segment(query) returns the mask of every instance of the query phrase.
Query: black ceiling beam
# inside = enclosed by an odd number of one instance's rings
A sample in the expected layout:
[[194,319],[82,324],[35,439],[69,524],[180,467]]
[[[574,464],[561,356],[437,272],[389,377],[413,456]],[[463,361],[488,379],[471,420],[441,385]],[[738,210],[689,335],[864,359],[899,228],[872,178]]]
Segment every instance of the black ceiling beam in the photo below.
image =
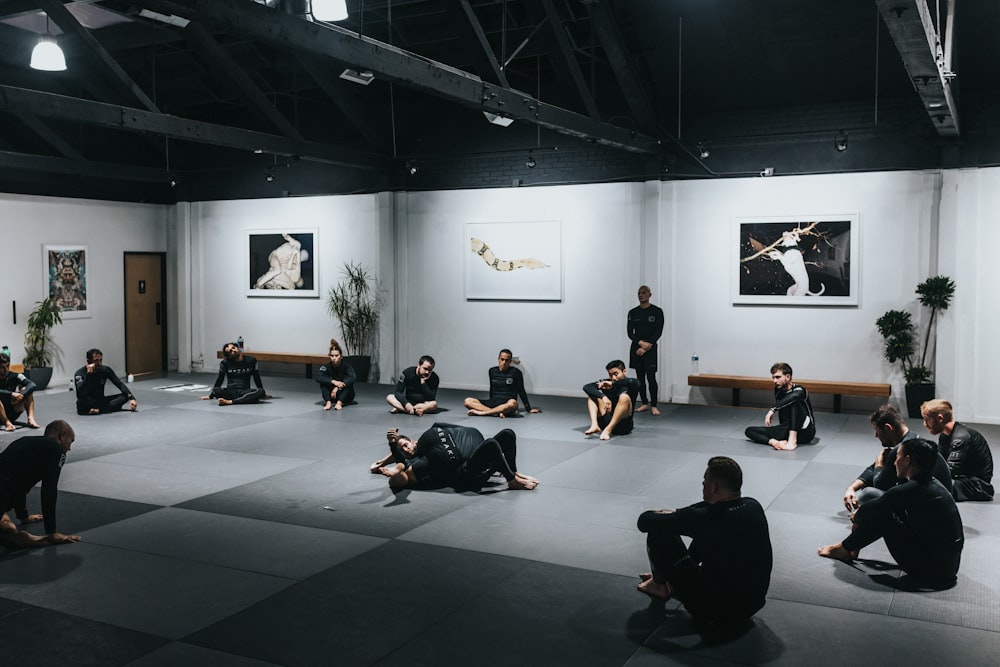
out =
[[[947,69],[946,63],[950,63],[950,55],[944,51],[943,34],[939,39],[934,22],[925,0],[876,0],[878,8],[925,110],[928,114],[939,135],[943,137],[958,137],[960,133],[957,105],[951,92],[951,80],[955,75]],[[951,15],[954,0],[946,0]]]
[[543,0],[543,5],[562,57],[567,67],[578,94],[583,102],[586,109],[591,118],[596,121],[600,119],[600,114],[592,94],[586,83],[584,76],[579,64],[553,0]]
[[192,21],[184,28],[183,32],[194,49],[208,65],[219,82],[230,89],[263,120],[287,137],[299,140],[303,139],[302,135],[284,115],[280,113],[245,71],[233,60],[200,23]]
[[385,161],[375,155],[308,141],[290,139],[285,137],[121,106],[0,85],[0,111],[31,114],[42,117],[55,118],[138,133],[149,133],[192,142],[278,155],[295,156],[314,161],[345,166],[381,169],[385,167]]
[[626,47],[617,20],[607,0],[588,0],[585,4],[591,19],[591,24],[599,40],[622,92],[635,120],[637,126],[646,132],[654,132],[657,126],[656,115],[646,88]]
[[14,114],[19,120],[33,131],[49,145],[65,157],[77,161],[85,161],[86,157],[45,123],[35,116],[24,114]]
[[106,72],[111,83],[128,95],[130,99],[135,99],[149,111],[158,111],[155,104],[121,67],[88,30],[82,26],[68,9],[58,0],[38,0],[38,4],[55,23],[67,34],[72,36],[88,47],[89,51],[103,66],[101,71]]
[[119,180],[166,183],[169,174],[163,169],[70,159],[60,157],[36,155],[5,151],[0,151],[0,169],[15,169],[22,172],[27,172],[72,175]]
[[246,0],[134,0],[134,4],[196,20],[201,20],[236,34],[240,34],[283,49],[290,49],[334,58],[355,68],[371,70],[381,78],[470,107],[528,121],[560,133],[614,148],[643,153],[659,153],[659,139],[616,126],[540,101],[525,93],[489,84],[476,76],[333,25],[313,23]]
[[370,144],[382,152],[386,151],[385,133],[379,130],[366,110],[350,87],[357,87],[357,84],[349,83],[339,77],[335,72],[329,59],[321,59],[303,54],[297,54],[297,60],[306,72],[324,92],[334,106],[339,110]]
[[497,81],[505,88],[511,88],[501,64],[497,60],[486,35],[477,17],[468,0],[461,0],[461,7],[465,14],[469,24],[484,53],[489,64],[492,69]]

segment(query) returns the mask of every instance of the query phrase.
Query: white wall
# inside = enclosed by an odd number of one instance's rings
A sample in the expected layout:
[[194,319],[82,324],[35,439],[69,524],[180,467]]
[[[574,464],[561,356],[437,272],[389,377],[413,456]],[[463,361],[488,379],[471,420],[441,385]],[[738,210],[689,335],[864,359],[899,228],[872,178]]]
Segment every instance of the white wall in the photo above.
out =
[[[182,283],[180,290],[190,294],[191,321],[189,334],[191,359],[181,359],[180,365],[197,370],[215,371],[218,367],[216,352],[226,342],[242,336],[250,349],[286,352],[326,352],[330,338],[341,338],[336,322],[326,311],[325,296],[341,275],[344,261],[360,262],[372,268],[388,287],[393,283],[392,265],[384,266],[383,248],[391,242],[391,213],[382,194],[332,197],[314,197],[190,203],[191,285],[187,291]],[[303,227],[318,227],[317,259],[319,298],[246,297],[246,230],[279,230]],[[184,214],[178,213],[178,239],[185,234]],[[392,341],[382,340],[383,348],[391,349]],[[387,366],[384,354],[381,365]]]
[[[24,353],[23,339],[28,312],[46,295],[42,244],[79,244],[88,246],[87,269],[88,304],[92,317],[85,319],[66,319],[51,332],[56,348],[51,387],[67,386],[74,371],[85,363],[85,351],[93,346],[102,349],[106,364],[124,376],[124,297],[123,292],[124,252],[162,252],[166,250],[165,226],[166,212],[163,206],[2,194],[0,198],[0,231],[8,270],[0,285],[0,345],[5,343],[10,347],[14,363],[19,363]],[[17,304],[17,325],[13,324],[11,301]]]

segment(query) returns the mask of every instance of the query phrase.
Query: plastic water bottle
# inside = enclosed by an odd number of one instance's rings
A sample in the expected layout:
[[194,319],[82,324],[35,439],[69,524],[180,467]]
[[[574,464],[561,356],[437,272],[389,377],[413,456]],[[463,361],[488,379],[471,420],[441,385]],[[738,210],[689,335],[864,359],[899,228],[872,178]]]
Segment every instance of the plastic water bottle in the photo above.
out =
[[7,345],[3,345],[2,350],[2,354],[8,358],[9,360],[10,358],[10,353],[9,348]]
[[691,355],[691,375],[699,375],[699,355]]
[[242,336],[239,336],[237,340],[237,344],[238,348],[242,351],[244,348],[244,340]]

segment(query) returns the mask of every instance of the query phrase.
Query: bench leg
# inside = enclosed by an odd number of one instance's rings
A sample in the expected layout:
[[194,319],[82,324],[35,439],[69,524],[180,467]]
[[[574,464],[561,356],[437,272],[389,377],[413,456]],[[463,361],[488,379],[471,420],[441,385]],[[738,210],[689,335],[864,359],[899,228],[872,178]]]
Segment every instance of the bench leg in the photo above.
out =
[[740,388],[732,388],[732,405],[736,407],[740,406]]
[[841,413],[841,394],[834,394],[834,413]]

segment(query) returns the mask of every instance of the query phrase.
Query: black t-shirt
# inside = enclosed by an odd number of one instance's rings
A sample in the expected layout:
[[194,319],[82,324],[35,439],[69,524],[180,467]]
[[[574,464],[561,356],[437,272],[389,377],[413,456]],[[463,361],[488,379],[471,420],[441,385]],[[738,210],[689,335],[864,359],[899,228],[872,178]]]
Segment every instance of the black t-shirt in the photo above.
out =
[[510,366],[502,373],[497,365],[489,369],[490,391],[490,399],[501,399],[508,400],[512,398],[519,398],[527,411],[531,409],[524,385],[523,374],[519,369]]

